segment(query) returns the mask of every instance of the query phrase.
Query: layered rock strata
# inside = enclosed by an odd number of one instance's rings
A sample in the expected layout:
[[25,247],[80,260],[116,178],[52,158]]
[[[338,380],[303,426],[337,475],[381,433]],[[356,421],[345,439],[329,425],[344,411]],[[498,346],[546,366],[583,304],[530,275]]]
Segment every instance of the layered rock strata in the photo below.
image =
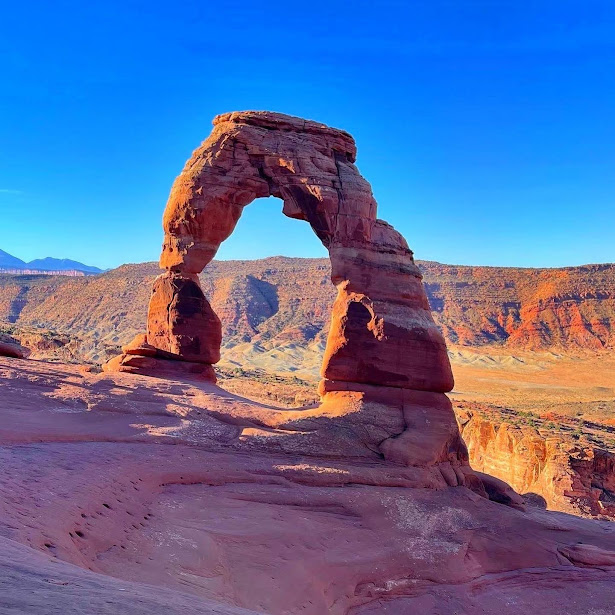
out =
[[577,515],[610,518],[615,518],[615,454],[588,443],[562,431],[548,434],[529,425],[514,425],[504,420],[505,416],[463,409],[458,409],[457,413],[463,437],[470,451],[473,468],[499,478],[509,484],[531,502],[537,503],[551,509]]

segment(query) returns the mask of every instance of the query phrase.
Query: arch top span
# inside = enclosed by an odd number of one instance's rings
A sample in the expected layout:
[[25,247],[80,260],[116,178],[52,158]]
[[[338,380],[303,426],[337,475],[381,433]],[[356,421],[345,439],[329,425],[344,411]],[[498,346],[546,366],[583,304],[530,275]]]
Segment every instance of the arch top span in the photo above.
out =
[[244,124],[282,132],[290,132],[316,136],[318,143],[322,144],[323,140],[335,151],[339,152],[346,156],[350,162],[355,163],[357,153],[355,141],[351,134],[341,129],[333,128],[318,122],[276,112],[260,111],[228,112],[215,116],[212,122],[214,126],[225,123]]
[[[274,196],[283,199],[283,214],[307,221],[329,252],[333,282],[338,288],[322,368],[323,417],[332,400],[357,398],[372,413],[384,408],[395,408],[394,413],[365,419],[360,433],[369,439],[370,450],[378,450],[386,458],[407,464],[448,462],[453,458],[463,461],[463,450],[450,404],[443,393],[452,389],[453,378],[444,340],[433,320],[420,274],[406,241],[392,226],[377,218],[377,205],[370,186],[355,166],[356,145],[349,133],[308,120],[271,112],[245,111],[216,116],[211,134],[194,152],[173,184],[163,218],[164,239],[160,263],[166,271],[154,283],[148,314],[147,334],[135,340],[109,368],[145,373],[159,370],[161,364],[216,380],[212,366],[220,357],[221,324],[199,286],[198,275],[214,257],[221,243],[232,233],[244,207],[258,197]],[[408,426],[421,424],[420,436]],[[420,438],[424,436],[432,439],[426,444]]]
[[[384,228],[377,220],[377,206],[369,183],[362,177],[354,163],[357,145],[348,133],[311,121],[275,113],[250,111],[216,116],[212,133],[193,153],[173,185],[163,220],[165,235],[160,265],[168,270],[199,273],[214,256],[219,246],[232,232],[244,207],[256,198],[274,196],[284,201],[283,213],[289,217],[306,220],[325,246],[361,247],[372,242],[373,233],[382,235]],[[409,249],[399,235],[396,247],[404,251]]]

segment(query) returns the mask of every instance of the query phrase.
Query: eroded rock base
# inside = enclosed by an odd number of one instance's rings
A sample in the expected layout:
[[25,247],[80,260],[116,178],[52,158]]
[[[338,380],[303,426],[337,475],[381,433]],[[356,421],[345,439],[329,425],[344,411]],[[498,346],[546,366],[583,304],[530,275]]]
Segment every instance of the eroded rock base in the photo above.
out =
[[122,354],[110,360],[102,366],[104,372],[121,372],[161,378],[180,378],[197,379],[212,383],[216,382],[215,370],[211,364],[186,360],[178,355],[159,349],[147,342],[147,335],[136,335],[134,340],[122,348]]

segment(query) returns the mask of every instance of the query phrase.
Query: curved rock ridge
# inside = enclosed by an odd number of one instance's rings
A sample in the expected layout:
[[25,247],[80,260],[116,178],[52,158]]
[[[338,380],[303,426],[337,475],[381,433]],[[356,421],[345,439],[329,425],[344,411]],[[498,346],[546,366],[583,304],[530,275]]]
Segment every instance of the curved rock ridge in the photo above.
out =
[[16,342],[12,342],[4,341],[0,339],[0,356],[16,358],[22,359],[28,357],[30,353],[29,349]]
[[244,208],[256,198],[274,196],[284,200],[283,214],[308,222],[330,254],[332,283],[338,288],[321,373],[322,406],[312,414],[325,417],[333,406],[360,411],[364,425],[360,441],[386,458],[407,465],[451,464],[456,470],[445,471],[450,484],[463,484],[470,475],[465,449],[446,393],[453,388],[453,378],[444,339],[433,320],[420,273],[405,239],[389,224],[377,218],[377,205],[370,186],[355,166],[356,146],[350,134],[312,121],[271,112],[246,111],[217,115],[211,135],[197,148],[174,183],[163,217],[164,241],[159,265],[167,271],[156,279],[149,306],[146,340],[136,339],[121,356],[110,361],[104,369],[153,374],[167,372],[173,358],[178,370],[198,372],[210,380],[216,378],[205,367],[218,361],[222,327],[200,287],[197,275],[212,261],[221,243],[231,235]]

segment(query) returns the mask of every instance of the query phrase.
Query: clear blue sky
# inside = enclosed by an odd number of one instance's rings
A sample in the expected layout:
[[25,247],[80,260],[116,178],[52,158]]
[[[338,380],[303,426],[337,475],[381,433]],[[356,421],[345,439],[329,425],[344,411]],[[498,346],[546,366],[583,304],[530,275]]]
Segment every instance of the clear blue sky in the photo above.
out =
[[[263,2],[166,1],[44,2],[5,2],[0,29],[0,248],[26,260],[46,256],[67,257],[104,267],[157,259],[161,242],[161,216],[172,181],[194,148],[209,134],[213,115],[230,110],[267,109],[308,117],[351,131],[358,143],[358,166],[373,186],[381,217],[395,225],[406,237],[417,258],[464,264],[555,266],[615,260],[615,3],[611,0],[505,1],[454,0]],[[283,217],[279,200],[271,199],[250,204],[232,237],[221,247],[219,258],[256,258],[269,255],[313,256],[326,254],[305,223]]]

